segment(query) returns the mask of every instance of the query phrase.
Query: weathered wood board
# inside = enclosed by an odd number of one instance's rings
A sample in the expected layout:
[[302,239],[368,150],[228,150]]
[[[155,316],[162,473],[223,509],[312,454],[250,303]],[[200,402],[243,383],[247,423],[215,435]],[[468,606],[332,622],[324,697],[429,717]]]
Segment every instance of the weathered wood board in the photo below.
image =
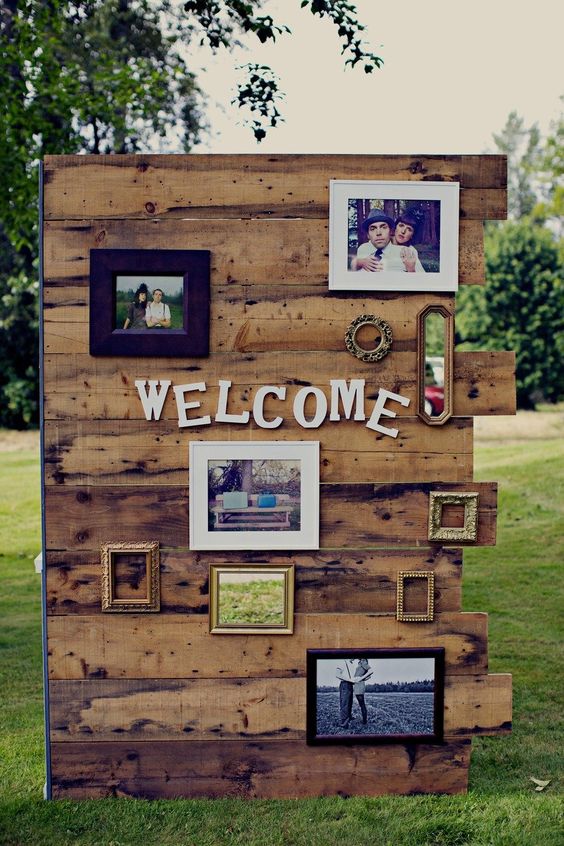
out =
[[463,739],[440,745],[405,746],[401,745],[338,747],[338,764],[332,747],[307,747],[302,740],[265,741],[190,741],[96,742],[52,743],[53,792],[56,798],[86,799],[118,796],[151,799],[169,799],[187,796],[194,798],[235,798],[288,799],[338,795],[343,796],[417,793],[461,793],[467,789],[471,741]]
[[[121,419],[145,419],[135,381],[141,379],[168,379],[175,385],[188,385],[205,380],[208,391],[199,395],[202,413],[216,415],[219,379],[232,381],[230,409],[233,413],[252,409],[256,388],[264,383],[287,386],[287,395],[284,401],[268,397],[264,405],[265,415],[291,417],[295,395],[303,386],[316,385],[330,398],[330,379],[366,379],[365,397],[366,409],[370,413],[380,388],[405,396],[411,402],[408,407],[389,403],[389,407],[400,417],[413,416],[416,397],[416,352],[414,348],[412,352],[393,352],[375,366],[359,361],[345,351],[332,353],[332,367],[326,354],[319,352],[270,352],[223,355],[218,354],[206,361],[192,359],[182,362],[176,360],[93,358],[84,354],[46,355],[44,362],[46,379],[55,386],[46,398],[45,419]],[[475,353],[461,352],[454,355],[454,416],[473,416],[515,413],[515,361],[513,353],[492,351]],[[178,420],[178,410],[171,387],[167,393],[162,418]]]
[[[124,420],[120,421],[47,421],[45,428],[46,484],[71,486],[98,485],[146,485],[153,481],[158,485],[181,485],[187,483],[189,435],[172,422],[153,421],[149,427],[146,421]],[[404,418],[396,439],[383,435],[353,421],[329,422],[319,430],[303,430],[292,418],[274,434],[279,441],[320,440],[323,447],[327,428],[331,429],[331,449],[325,449],[319,475],[322,482],[339,482],[349,477],[351,467],[355,468],[358,483],[386,479],[392,482],[406,482],[429,474],[444,481],[461,482],[472,479],[472,418],[455,418],[439,429],[427,426],[418,418]],[[197,431],[197,438],[233,441],[247,441],[251,432],[253,440],[272,441],[274,432],[252,426],[226,425],[205,431],[201,426]]]
[[[435,573],[435,612],[461,611],[462,549],[437,548],[389,549],[373,552],[366,550],[268,553],[252,552],[227,553],[164,550],[161,554],[161,614],[207,614],[209,605],[209,564],[230,563],[286,565],[293,562],[296,567],[295,609],[297,613],[350,612],[394,614],[396,610],[396,593],[398,572],[418,570]],[[92,615],[100,612],[101,578],[98,550],[50,552],[46,556],[47,578],[47,614],[67,615],[76,614]],[[425,604],[424,587],[422,583],[415,600]]]
[[505,218],[507,213],[505,160],[503,156],[448,156],[397,156],[281,155],[193,155],[189,156],[157,156],[47,157],[45,161],[45,220],[94,218],[222,218],[273,217],[328,218],[329,180],[334,179],[457,181],[461,186],[461,218],[478,220]]
[[[454,491],[475,492],[479,494],[478,536],[473,545],[495,545],[497,487],[495,483],[473,483],[415,483],[377,485],[365,484],[321,484],[320,489],[320,549],[342,548],[349,549],[385,547],[390,545],[407,546],[428,546],[429,492],[434,491]],[[174,486],[128,487],[122,485],[81,487],[50,486],[45,488],[45,510],[49,528],[46,541],[48,550],[96,549],[103,543],[122,540],[156,540],[165,547],[189,547],[188,517],[189,509],[188,488]]]
[[370,614],[314,614],[296,615],[294,635],[248,635],[210,636],[208,620],[200,615],[146,615],[50,616],[48,623],[50,679],[106,678],[173,678],[190,674],[199,678],[275,678],[305,674],[306,649],[389,647],[444,647],[447,672],[453,674],[483,673],[487,671],[487,614],[467,613],[444,613],[431,624],[402,623],[389,616]]
[[[300,289],[311,287],[319,296],[327,299],[328,257],[328,219],[231,220],[227,227],[223,220],[165,219],[152,220],[120,220],[46,221],[45,230],[48,240],[48,251],[45,256],[46,302],[50,311],[55,296],[64,304],[70,297],[63,295],[67,287],[77,309],[88,304],[89,249],[120,248],[125,241],[130,248],[157,249],[211,249],[211,285],[233,288],[232,296],[237,297],[237,286],[248,288],[247,298],[254,296],[260,309],[261,291],[257,288],[267,285],[284,286],[278,296],[300,300]],[[460,284],[484,284],[483,225],[482,220],[460,220],[459,279]],[[221,308],[223,298],[215,296],[216,307]],[[266,307],[273,296],[266,294]],[[311,303],[307,302],[307,312],[312,313]],[[46,320],[53,319],[46,310]]]
[[[70,742],[86,738],[97,742],[114,740],[118,734],[125,740],[174,740],[183,734],[190,742],[219,739],[305,739],[303,716],[306,705],[306,683],[304,678],[284,678],[275,680],[221,679],[128,680],[106,680],[54,681],[49,684],[54,726],[51,738],[57,742]],[[445,685],[445,737],[497,734],[509,731],[511,726],[511,675],[494,674],[447,678]],[[263,707],[267,701],[271,708]],[[142,712],[144,720],[137,718]]]
[[[43,308],[45,572],[44,580],[49,698],[48,796],[80,799],[101,796],[295,798],[312,796],[465,791],[467,787],[471,735],[508,733],[511,723],[511,678],[487,673],[487,615],[461,612],[462,548],[429,544],[427,531],[429,491],[479,492],[478,546],[495,544],[497,485],[473,482],[473,416],[515,413],[514,354],[507,352],[457,352],[454,357],[454,416],[445,426],[428,426],[416,417],[417,314],[431,302],[455,310],[454,294],[337,292],[327,290],[329,179],[373,179],[460,182],[459,284],[484,284],[483,220],[506,217],[506,162],[503,156],[143,156],[50,156],[44,163],[42,304]],[[191,441],[319,440],[321,453],[320,550],[288,552],[198,552],[189,549],[188,446]],[[306,650],[317,648],[399,648],[445,647],[444,743],[310,747],[306,745]],[[206,358],[91,357],[89,351],[91,249],[209,249],[211,264],[210,356]],[[211,635],[209,631],[209,565],[220,563],[295,564],[295,626],[293,635]],[[110,541],[160,541],[160,613],[104,614],[101,610],[100,544]],[[326,419],[319,428],[301,428],[292,408],[299,390],[318,386],[331,406],[331,379],[365,379],[364,421]],[[211,425],[180,427],[172,385],[159,420],[146,421],[135,380],[169,379],[173,386],[206,382],[197,415],[211,415]],[[434,620],[423,624],[396,621],[397,582],[401,571],[431,571],[435,577]],[[345,351],[344,334],[355,317],[375,313],[391,324],[392,351],[377,364],[363,363]],[[409,406],[387,402],[397,416],[379,421],[399,431],[395,439],[365,426],[381,388],[408,398]],[[252,408],[259,386],[284,385],[287,399],[266,398],[264,415],[284,417],[280,428],[265,431],[254,422]],[[220,380],[230,380],[229,412],[251,411],[248,426],[216,422]],[[415,580],[410,600],[426,605],[425,580]],[[445,513],[444,525],[458,525],[461,514]],[[306,417],[315,411],[311,397],[305,405]]]

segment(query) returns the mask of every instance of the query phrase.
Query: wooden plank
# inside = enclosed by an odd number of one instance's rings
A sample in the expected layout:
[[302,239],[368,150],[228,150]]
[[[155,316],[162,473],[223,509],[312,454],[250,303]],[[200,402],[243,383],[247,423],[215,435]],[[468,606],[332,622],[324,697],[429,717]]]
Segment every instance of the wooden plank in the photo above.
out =
[[464,704],[463,708],[458,698],[458,693],[454,694],[451,702],[448,693],[450,684],[459,692],[457,679],[452,678],[445,683],[445,735],[458,736],[509,734],[512,729],[512,676],[508,674],[491,674],[482,676],[463,677],[469,682],[463,693]]
[[[161,485],[186,483],[188,468],[188,438],[234,441],[272,441],[273,431],[252,425],[227,425],[182,432],[172,421],[47,421],[45,427],[45,484],[50,485],[97,485],[110,484],[147,485],[154,481]],[[276,441],[321,440],[320,478],[325,482],[370,482],[377,478],[398,482],[409,481],[413,478],[460,482],[472,480],[472,418],[455,418],[441,428],[428,426],[418,418],[402,418],[397,438],[380,435],[354,421],[329,422],[320,430],[303,429],[294,420],[288,420],[276,433]]]
[[[89,271],[89,254],[91,249],[137,248],[142,249],[206,249],[211,251],[211,281],[214,286],[247,285],[253,287],[276,282],[285,289],[307,285],[326,290],[328,282],[328,221],[315,219],[283,220],[254,219],[250,220],[187,220],[166,218],[154,220],[113,220],[45,221],[44,281],[51,287],[88,287]],[[461,220],[459,235],[459,284],[484,284],[483,224],[481,220]]]
[[50,616],[48,622],[49,675],[51,679],[112,678],[173,678],[190,676],[194,678],[268,678],[305,676],[306,649],[321,648],[445,647],[447,673],[455,674],[482,673],[487,672],[487,615],[478,613],[445,613],[429,624],[402,623],[389,616],[370,614],[296,614],[294,634],[290,637],[275,635],[210,635],[207,618],[197,615],[138,615]]
[[[143,740],[187,740],[194,742],[205,740],[284,739],[305,740],[306,678],[285,678],[281,679],[228,679],[118,680],[94,679],[50,682],[51,738],[53,742],[91,741],[100,742],[120,739],[127,742]],[[449,676],[445,681],[444,732],[447,737],[505,734],[511,731],[511,676],[507,675]],[[369,726],[378,724],[378,697],[368,691],[365,696]],[[353,717],[358,717],[358,707],[355,702]]]
[[149,799],[182,797],[193,798],[242,798],[285,799],[337,795],[343,796],[419,793],[460,793],[466,791],[470,756],[470,740],[460,740],[444,744],[407,746],[399,745],[373,746],[307,747],[302,741],[229,741],[171,742],[53,743],[51,756],[54,797],[79,799],[124,796]]
[[[416,402],[416,352],[392,351],[377,365],[361,362],[345,350],[328,355],[322,352],[268,352],[241,354],[216,354],[205,360],[91,358],[85,354],[47,355],[44,360],[45,382],[50,388],[45,397],[45,419],[101,418],[106,419],[144,419],[144,414],[135,383],[136,379],[169,379],[173,386],[204,381],[208,387],[206,393],[199,393],[203,414],[216,414],[219,379],[232,381],[229,411],[236,413],[252,409],[256,388],[263,384],[281,385],[287,388],[286,401],[268,398],[264,413],[291,417],[295,395],[303,386],[316,385],[330,398],[329,383],[332,378],[366,379],[365,397],[367,413],[371,412],[380,387],[401,394],[411,400],[408,408],[393,404],[398,416],[413,416]],[[515,413],[515,357],[513,352],[488,351],[454,353],[454,412],[459,417]],[[171,387],[164,405],[161,419],[178,419],[178,411]]]
[[44,219],[125,218],[150,219],[156,217],[198,218],[295,217],[327,217],[330,179],[381,179],[417,181],[456,181],[461,183],[461,217],[481,219],[506,218],[506,159],[501,156],[426,156],[313,155],[191,155],[181,156],[72,156],[46,157],[44,165]]
[[[461,610],[462,549],[426,548],[374,552],[359,551],[353,554],[345,551],[268,553],[252,552],[231,553],[162,551],[161,556],[161,613],[198,614],[207,615],[209,599],[208,571],[210,563],[268,563],[272,565],[296,564],[295,609],[297,613],[363,612],[395,614],[397,575],[399,571],[422,570],[435,572],[435,613]],[[99,552],[49,552],[46,557],[47,581],[47,614],[99,614],[101,605],[101,569]]]
[[[322,484],[320,491],[320,548],[374,548],[393,545],[409,547],[428,544],[428,504],[430,491],[479,492],[478,539],[473,545],[495,545],[497,484],[467,482],[462,483],[362,484]],[[175,486],[161,487],[154,485],[149,487],[102,486],[68,487],[47,487],[45,491],[45,507],[47,531],[47,550],[97,549],[100,544],[111,541],[155,540],[168,547],[188,547],[188,488]]]
[[[429,294],[372,298],[338,297],[310,286],[290,289],[275,285],[260,287],[233,285],[212,290],[210,328],[210,351],[225,353],[270,352],[277,350],[343,352],[345,334],[352,321],[361,314],[376,314],[387,321],[393,331],[393,351],[415,352],[417,343],[417,315],[429,302]],[[89,353],[88,297],[80,288],[46,288],[44,351],[49,354]],[[454,296],[439,294],[433,296],[433,300],[454,312]],[[366,330],[367,336],[363,341],[370,349],[378,333]]]

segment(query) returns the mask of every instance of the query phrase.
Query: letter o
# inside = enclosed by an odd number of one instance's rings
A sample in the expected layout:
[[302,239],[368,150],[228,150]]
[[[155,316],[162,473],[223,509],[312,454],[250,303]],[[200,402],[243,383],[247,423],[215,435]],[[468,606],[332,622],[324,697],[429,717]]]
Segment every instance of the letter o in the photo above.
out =
[[[328,407],[327,398],[321,389],[316,387],[304,387],[299,390],[295,397],[293,405],[293,413],[296,420],[301,427],[306,428],[318,428],[323,422],[326,416]],[[316,399],[316,410],[312,419],[308,421],[305,416],[304,409],[307,398],[311,393]]]

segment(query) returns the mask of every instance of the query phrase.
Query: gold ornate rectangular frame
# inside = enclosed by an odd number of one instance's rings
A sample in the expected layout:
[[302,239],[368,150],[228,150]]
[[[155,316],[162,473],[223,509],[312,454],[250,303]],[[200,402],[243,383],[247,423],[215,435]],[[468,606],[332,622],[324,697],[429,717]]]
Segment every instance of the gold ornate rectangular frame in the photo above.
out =
[[[160,561],[159,544],[156,540],[147,542],[110,542],[101,545],[102,579],[102,611],[123,613],[158,612],[160,608]],[[146,569],[147,592],[145,598],[118,598],[116,594],[115,571],[117,555],[127,553],[145,555]]]
[[[292,634],[294,626],[294,608],[295,568],[294,564],[275,566],[264,564],[210,564],[209,577],[209,612],[210,634]],[[283,585],[283,620],[281,624],[251,622],[245,623],[240,622],[230,623],[220,622],[220,576],[227,573],[232,574],[265,576],[265,574],[282,575],[284,580]]]
[[[479,494],[474,492],[463,493],[449,492],[430,492],[429,507],[428,540],[435,542],[443,542],[460,541],[473,542],[477,541]],[[444,505],[462,505],[464,509],[464,522],[462,527],[448,527],[442,526],[442,513]]]
[[[396,620],[403,622],[431,622],[434,618],[434,583],[435,577],[433,571],[398,571],[397,590],[397,599]],[[414,578],[423,578],[427,579],[427,610],[423,613],[406,613],[404,610],[404,583],[406,579],[412,579]]]

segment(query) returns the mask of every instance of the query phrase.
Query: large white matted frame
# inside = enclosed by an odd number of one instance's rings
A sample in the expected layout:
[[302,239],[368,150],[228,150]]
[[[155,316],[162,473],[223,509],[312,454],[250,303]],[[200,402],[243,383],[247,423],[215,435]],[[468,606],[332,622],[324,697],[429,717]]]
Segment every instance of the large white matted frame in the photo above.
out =
[[189,516],[190,548],[196,550],[319,549],[319,442],[257,442],[237,443],[231,442],[195,441],[190,444],[190,512]]

